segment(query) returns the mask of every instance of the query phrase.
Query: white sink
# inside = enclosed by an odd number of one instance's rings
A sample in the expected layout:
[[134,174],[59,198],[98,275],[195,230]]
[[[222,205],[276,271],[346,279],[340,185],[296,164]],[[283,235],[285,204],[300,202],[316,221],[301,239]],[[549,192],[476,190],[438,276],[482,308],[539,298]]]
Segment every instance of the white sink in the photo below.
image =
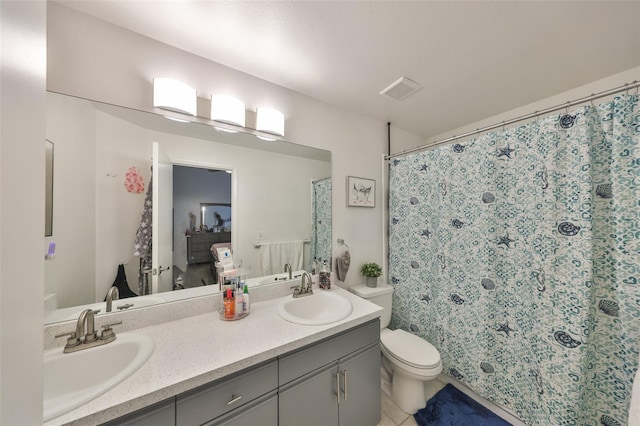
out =
[[45,351],[44,358],[44,422],[74,409],[104,393],[132,374],[145,363],[154,350],[154,341],[146,335],[129,333],[117,334],[116,340],[104,345],[71,353],[64,354],[62,347]]
[[331,291],[317,290],[311,295],[295,298],[288,296],[281,301],[277,307],[278,314],[284,319],[290,322],[303,325],[321,325],[328,324],[342,320],[349,316],[353,309],[351,302],[344,296]]

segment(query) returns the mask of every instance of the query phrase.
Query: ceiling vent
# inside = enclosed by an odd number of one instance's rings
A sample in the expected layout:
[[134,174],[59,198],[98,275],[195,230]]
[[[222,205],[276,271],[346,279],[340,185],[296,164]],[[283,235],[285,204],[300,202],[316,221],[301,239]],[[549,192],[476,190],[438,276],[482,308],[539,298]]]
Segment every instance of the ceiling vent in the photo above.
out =
[[414,93],[422,89],[421,85],[405,77],[402,77],[396,81],[379,93],[382,95],[384,95],[396,100],[400,101],[405,99]]

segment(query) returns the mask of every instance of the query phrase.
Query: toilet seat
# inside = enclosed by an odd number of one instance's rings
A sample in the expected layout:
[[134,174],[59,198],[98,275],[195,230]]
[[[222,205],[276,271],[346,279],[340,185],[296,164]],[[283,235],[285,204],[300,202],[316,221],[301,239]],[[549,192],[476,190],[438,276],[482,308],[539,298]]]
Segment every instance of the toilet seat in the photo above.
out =
[[398,329],[381,334],[381,344],[384,353],[398,362],[414,368],[422,370],[424,369],[428,370],[437,368],[441,366],[440,354],[436,348],[428,342],[419,337],[400,329]]

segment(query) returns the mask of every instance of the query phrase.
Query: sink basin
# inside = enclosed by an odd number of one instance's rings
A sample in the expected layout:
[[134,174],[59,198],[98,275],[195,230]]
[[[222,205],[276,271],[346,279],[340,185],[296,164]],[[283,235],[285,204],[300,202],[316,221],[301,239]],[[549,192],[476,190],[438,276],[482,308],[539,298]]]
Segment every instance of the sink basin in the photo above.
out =
[[280,316],[284,319],[290,322],[303,325],[323,325],[339,321],[349,316],[353,309],[351,302],[345,297],[337,293],[330,291],[317,290],[311,295],[295,298],[288,296],[279,303],[277,309]]
[[146,335],[129,333],[117,334],[116,340],[105,345],[70,353],[64,354],[62,347],[45,351],[44,358],[44,422],[74,409],[107,391],[129,376],[145,363],[154,350],[154,341]]

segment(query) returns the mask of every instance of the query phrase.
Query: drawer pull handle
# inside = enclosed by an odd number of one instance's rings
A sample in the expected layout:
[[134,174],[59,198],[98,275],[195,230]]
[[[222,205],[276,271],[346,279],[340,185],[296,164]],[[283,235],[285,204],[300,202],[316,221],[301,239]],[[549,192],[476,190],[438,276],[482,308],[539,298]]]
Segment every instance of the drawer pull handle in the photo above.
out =
[[229,406],[240,400],[242,397],[241,395],[236,397],[235,395],[232,395],[232,399],[231,400],[227,402],[228,407]]
[[344,401],[348,400],[347,399],[347,370],[343,370],[342,374],[344,379],[344,387],[343,391],[344,395]]
[[336,385],[337,403],[340,404],[340,372],[336,372]]

